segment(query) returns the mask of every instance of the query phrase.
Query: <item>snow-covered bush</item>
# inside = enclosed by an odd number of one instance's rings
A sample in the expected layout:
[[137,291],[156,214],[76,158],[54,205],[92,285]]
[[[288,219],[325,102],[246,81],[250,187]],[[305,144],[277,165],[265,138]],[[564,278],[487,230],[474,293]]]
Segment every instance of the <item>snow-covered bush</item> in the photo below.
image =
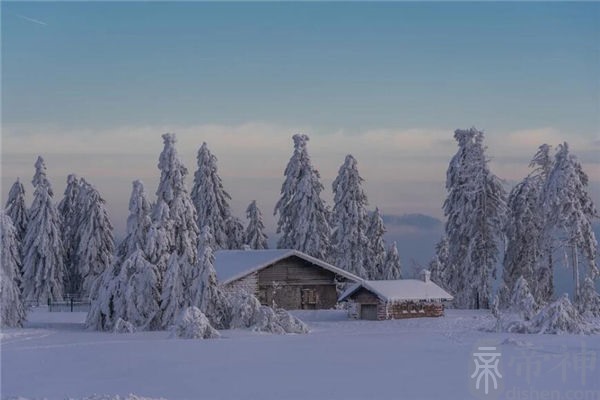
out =
[[135,331],[135,326],[131,323],[122,319],[123,318],[119,318],[116,322],[114,326],[113,331],[115,333],[134,333]]
[[577,305],[579,311],[584,317],[589,318],[600,317],[600,294],[596,291],[595,287],[594,282],[590,277],[587,277],[584,282],[579,294]]
[[529,333],[552,334],[589,334],[594,332],[595,330],[589,323],[585,321],[570,301],[567,294],[563,294],[559,299],[543,308],[531,321]]
[[187,339],[211,339],[220,337],[219,332],[211,326],[207,317],[196,307],[187,307],[182,313],[178,319],[173,329],[173,334],[175,337]]
[[283,309],[277,309],[276,313],[279,325],[283,328],[286,333],[294,333],[301,334],[308,333],[309,329],[307,325],[299,319],[290,313]]
[[243,291],[239,291],[229,295],[228,297],[231,319],[229,325],[229,329],[242,328],[249,328],[254,331],[279,334],[292,333],[308,333],[309,329],[302,321],[295,317],[285,310],[281,309],[274,310],[270,307],[266,306],[262,306],[256,297]]
[[254,315],[257,313],[261,306],[259,300],[254,296],[244,291],[240,290],[229,295],[228,300],[230,307],[230,311],[231,319],[228,327],[232,329],[239,328],[246,328],[252,326]]

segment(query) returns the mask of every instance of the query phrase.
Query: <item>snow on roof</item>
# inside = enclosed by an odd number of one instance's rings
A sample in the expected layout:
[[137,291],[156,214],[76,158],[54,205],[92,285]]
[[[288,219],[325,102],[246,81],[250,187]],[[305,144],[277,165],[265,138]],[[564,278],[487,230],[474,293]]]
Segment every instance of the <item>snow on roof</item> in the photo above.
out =
[[378,281],[370,280],[361,281],[353,285],[344,292],[339,299],[340,302],[346,299],[360,288],[363,287],[367,290],[372,292],[385,301],[431,300],[453,300],[452,296],[436,284],[430,281],[426,282],[422,280],[410,279],[403,279],[401,280],[382,280]]
[[267,267],[281,260],[292,256],[296,256],[346,278],[356,282],[361,281],[361,278],[316,258],[310,256],[297,250],[281,249],[275,249],[271,250],[220,250],[215,252],[215,261],[214,266],[216,271],[219,284],[224,285]]

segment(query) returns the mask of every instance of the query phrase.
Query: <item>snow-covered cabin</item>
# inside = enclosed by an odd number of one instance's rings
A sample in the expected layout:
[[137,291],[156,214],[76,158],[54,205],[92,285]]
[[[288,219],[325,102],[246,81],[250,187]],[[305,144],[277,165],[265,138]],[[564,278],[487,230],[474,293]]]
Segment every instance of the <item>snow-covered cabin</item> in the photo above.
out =
[[366,280],[358,282],[347,289],[340,297],[338,301],[352,301],[356,306],[353,313],[356,318],[371,320],[398,319],[420,317],[433,317],[444,316],[444,301],[449,301],[454,298],[443,289],[429,279],[430,275],[429,271],[424,270],[421,274],[421,279],[383,280]]
[[326,309],[334,307],[337,303],[338,296],[337,285],[344,282],[352,283],[362,281],[359,277],[325,262],[298,251],[277,249],[278,250],[220,250],[215,253],[215,268],[219,285],[226,290],[244,290],[257,296],[262,304],[271,306],[275,305],[285,309]]

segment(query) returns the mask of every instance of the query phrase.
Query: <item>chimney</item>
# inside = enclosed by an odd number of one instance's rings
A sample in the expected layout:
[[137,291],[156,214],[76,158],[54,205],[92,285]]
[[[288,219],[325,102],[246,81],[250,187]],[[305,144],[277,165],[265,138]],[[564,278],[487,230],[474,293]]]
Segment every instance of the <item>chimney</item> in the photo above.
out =
[[431,274],[429,270],[425,269],[423,269],[420,274],[423,281],[423,282],[427,282],[426,283],[430,281],[430,276]]

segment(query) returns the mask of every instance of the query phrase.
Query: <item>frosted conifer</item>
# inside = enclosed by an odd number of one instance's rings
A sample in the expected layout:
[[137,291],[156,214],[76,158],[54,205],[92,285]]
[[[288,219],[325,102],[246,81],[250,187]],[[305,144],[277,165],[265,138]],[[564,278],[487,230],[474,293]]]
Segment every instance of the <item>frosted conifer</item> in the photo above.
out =
[[456,130],[454,136],[458,144],[459,149],[451,161],[447,173],[446,187],[448,195],[444,203],[444,213],[447,218],[445,233],[448,239],[448,265],[452,266],[450,275],[447,280],[449,288],[455,297],[455,305],[460,308],[489,308],[491,299],[492,281],[495,277],[495,267],[498,255],[506,204],[505,193],[500,180],[490,172],[483,142],[483,132],[473,128],[466,130]]
[[366,275],[368,279],[382,279],[385,274],[386,248],[384,239],[385,229],[384,223],[378,208],[377,207],[370,217],[367,232],[367,236],[370,242],[369,245],[369,254],[366,266]]
[[368,203],[366,195],[361,185],[364,180],[359,173],[356,159],[351,155],[347,155],[343,164],[339,169],[338,175],[332,185],[334,196],[334,205],[331,219],[333,230],[332,245],[333,261],[334,265],[363,278],[370,277],[364,267],[368,265],[370,245],[367,235],[368,217],[366,207]]
[[110,269],[113,261],[114,243],[112,228],[105,205],[105,201],[95,187],[82,179],[80,189],[78,202],[82,207],[77,231],[78,245],[75,256],[79,274],[82,283],[80,292],[82,296],[86,297],[90,296],[93,283],[108,269]]
[[230,246],[235,239],[230,237],[236,233],[228,231],[228,228],[236,228],[228,222],[231,216],[230,206],[228,202],[231,198],[224,188],[220,177],[218,173],[217,162],[217,158],[210,151],[205,141],[200,148],[197,155],[197,162],[198,168],[194,175],[194,183],[191,194],[192,199],[198,214],[197,219],[198,227],[209,226],[213,235],[214,243],[211,245],[216,249],[214,250],[232,248]]
[[386,258],[384,266],[384,273],[381,277],[381,279],[388,280],[397,280],[402,278],[400,258],[398,252],[396,242],[393,242],[389,247],[386,253]]
[[19,251],[17,232],[9,216],[2,210],[0,210],[0,307],[0,326],[4,328],[7,327],[21,327],[25,319],[25,309],[22,294],[20,289],[21,279],[21,257]]
[[133,270],[126,292],[126,309],[127,321],[131,323],[138,328],[151,330],[160,328],[160,294],[158,289],[159,281],[159,273],[157,268],[146,260],[141,250],[136,250],[131,256],[124,261],[122,268],[126,270]]
[[264,249],[268,249],[267,236],[264,231],[265,227],[263,221],[263,217],[261,212],[257,205],[256,200],[253,200],[246,209],[246,214],[248,221],[248,225],[245,234],[245,244],[256,250]]
[[320,174],[312,165],[306,146],[309,139],[307,135],[297,134],[293,136],[294,146],[294,152],[284,172],[285,180],[281,189],[281,196],[275,207],[275,214],[279,214],[277,233],[282,233],[278,243],[278,248],[291,249],[296,249],[319,259],[328,260],[330,252],[330,244],[331,230],[329,224],[329,211],[325,203],[320,197],[323,187],[320,181]]
[[20,246],[25,236],[28,220],[26,203],[25,202],[25,189],[18,178],[13,184],[10,189],[7,202],[5,208],[6,215],[13,221],[13,225],[15,229],[15,234]]
[[598,217],[598,213],[588,192],[589,179],[574,155],[570,154],[567,142],[559,145],[555,158],[555,162],[543,189],[543,204],[545,213],[546,229],[551,232],[547,235],[558,248],[564,251],[567,262],[572,271],[575,285],[575,301],[578,295],[580,275],[579,266],[583,265],[588,275],[594,278],[599,274],[597,263],[598,249],[598,243],[592,227],[592,220]]
[[65,279],[65,292],[72,294],[79,294],[82,284],[77,262],[76,255],[79,243],[79,239],[77,233],[82,210],[81,199],[79,195],[80,189],[80,182],[76,175],[70,174],[67,178],[67,185],[64,192],[64,196],[58,205],[58,210],[60,214],[62,223],[62,238],[64,249]]
[[507,243],[504,259],[503,286],[504,285],[502,303],[508,302],[507,294],[511,293],[517,279],[522,276],[529,282],[532,294],[538,303],[544,303],[552,297],[553,289],[552,251],[547,248],[546,233],[544,229],[544,215],[541,194],[552,165],[549,155],[550,146],[542,144],[529,166],[536,167],[526,178],[514,187],[509,196],[507,205],[508,213],[505,231]]
[[202,228],[199,242],[197,274],[192,281],[192,295],[194,296],[192,304],[200,309],[209,319],[214,326],[221,327],[226,323],[224,314],[223,316],[224,304],[223,306],[224,298],[217,285],[217,279],[214,264],[215,257],[211,247],[212,239],[209,225]]
[[35,165],[36,169],[33,181],[34,187],[34,197],[32,205],[28,212],[29,220],[22,248],[23,254],[23,295],[26,300],[45,303],[49,300],[54,301],[62,300],[63,294],[64,264],[63,260],[64,250],[60,230],[61,222],[60,217],[52,197],[53,193],[45,172],[46,168],[42,157],[38,157]]

